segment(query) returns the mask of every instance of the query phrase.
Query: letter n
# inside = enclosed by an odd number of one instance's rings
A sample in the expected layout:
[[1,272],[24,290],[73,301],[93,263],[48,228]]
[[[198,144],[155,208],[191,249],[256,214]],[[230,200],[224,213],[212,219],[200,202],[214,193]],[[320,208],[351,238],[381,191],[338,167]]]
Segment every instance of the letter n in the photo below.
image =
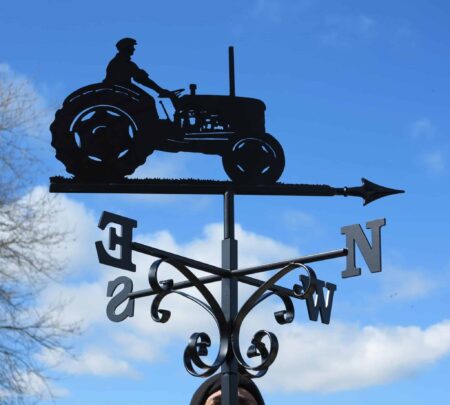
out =
[[357,245],[371,273],[381,272],[381,227],[387,224],[384,218],[371,221],[366,223],[366,228],[371,230],[372,238],[372,244],[371,246],[364,232],[359,224],[347,226],[341,228],[341,233],[346,236],[346,245],[348,252],[346,264],[346,268],[342,273],[342,277],[345,278],[357,276],[361,275],[361,268],[356,267],[355,250],[355,244]]
[[[309,319],[312,321],[317,321],[320,312],[321,322],[325,324],[329,324],[331,315],[334,293],[336,290],[336,285],[317,279],[314,288],[315,292],[306,297],[306,301]],[[301,280],[304,287],[308,286],[309,280],[308,276],[302,275],[301,274]],[[325,297],[324,287],[326,290],[326,295]]]

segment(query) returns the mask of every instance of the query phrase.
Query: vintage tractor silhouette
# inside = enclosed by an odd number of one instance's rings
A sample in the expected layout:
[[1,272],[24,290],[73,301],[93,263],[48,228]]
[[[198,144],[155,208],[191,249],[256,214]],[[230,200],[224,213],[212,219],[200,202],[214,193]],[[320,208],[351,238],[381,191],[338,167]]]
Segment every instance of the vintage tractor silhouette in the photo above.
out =
[[170,98],[175,110],[173,121],[164,107],[166,119],[158,119],[149,114],[149,97],[143,90],[104,83],[93,84],[79,89],[67,97],[50,127],[52,134],[52,144],[56,151],[56,156],[65,166],[67,171],[82,181],[117,181],[134,172],[154,150],[173,152],[197,152],[222,156],[224,170],[232,181],[238,183],[266,184],[276,182],[282,174],[285,162],[283,149],[278,141],[265,131],[265,104],[259,99],[235,96],[233,47],[229,49],[230,78],[230,95],[198,95],[194,84],[190,84],[190,94],[181,96],[182,89],[174,91]]

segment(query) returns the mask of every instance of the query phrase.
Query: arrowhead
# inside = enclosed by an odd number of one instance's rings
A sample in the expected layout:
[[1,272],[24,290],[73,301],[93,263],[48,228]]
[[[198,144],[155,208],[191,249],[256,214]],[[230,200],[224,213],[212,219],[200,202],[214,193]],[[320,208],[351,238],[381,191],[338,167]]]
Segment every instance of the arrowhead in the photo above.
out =
[[372,182],[362,177],[363,186],[359,187],[360,191],[360,195],[364,200],[364,206],[380,198],[387,196],[406,192],[403,190],[399,190],[385,187]]

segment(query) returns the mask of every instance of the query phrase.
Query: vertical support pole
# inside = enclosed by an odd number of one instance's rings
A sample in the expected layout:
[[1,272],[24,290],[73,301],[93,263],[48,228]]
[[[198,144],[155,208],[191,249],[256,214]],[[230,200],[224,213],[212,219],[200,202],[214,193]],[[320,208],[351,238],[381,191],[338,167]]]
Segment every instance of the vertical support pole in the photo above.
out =
[[[238,253],[238,245],[235,237],[234,214],[234,194],[228,190],[224,195],[224,239],[222,242],[222,267],[231,271],[237,269]],[[232,353],[232,348],[229,346],[228,356],[221,369],[222,373],[221,382],[222,396],[221,405],[238,405],[238,397],[237,393],[238,387],[238,364]],[[238,306],[238,284],[237,279],[230,277],[222,280],[222,307],[228,326],[228,332],[231,337],[233,322],[237,314]]]
[[229,50],[229,82],[230,96],[234,97],[235,95],[235,77],[234,56],[234,47],[230,45]]

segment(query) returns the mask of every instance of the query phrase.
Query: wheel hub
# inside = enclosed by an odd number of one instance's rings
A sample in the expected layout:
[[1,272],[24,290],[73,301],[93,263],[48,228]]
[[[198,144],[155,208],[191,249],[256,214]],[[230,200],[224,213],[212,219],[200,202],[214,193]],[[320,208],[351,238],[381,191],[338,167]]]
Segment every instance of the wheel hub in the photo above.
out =
[[94,106],[79,114],[72,125],[72,129],[78,148],[87,156],[92,160],[101,161],[107,161],[116,160],[126,154],[131,146],[135,131],[135,127],[133,122],[128,115],[116,107],[110,106]]

